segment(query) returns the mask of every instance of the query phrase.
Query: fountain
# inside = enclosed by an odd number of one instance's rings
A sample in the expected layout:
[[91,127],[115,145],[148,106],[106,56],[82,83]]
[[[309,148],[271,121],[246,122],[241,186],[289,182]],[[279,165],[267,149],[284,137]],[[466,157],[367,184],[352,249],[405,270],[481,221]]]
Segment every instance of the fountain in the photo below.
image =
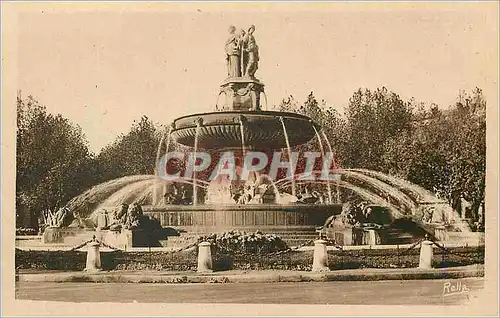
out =
[[[62,224],[61,229],[48,228],[44,236],[49,243],[51,236],[61,240],[61,235],[53,235],[58,231],[75,232],[87,230],[91,236],[93,225],[98,228],[99,216],[129,204],[138,204],[143,208],[140,213],[158,223],[156,231],[160,228],[173,230],[175,236],[159,239],[159,245],[173,246],[195,240],[197,235],[236,229],[280,234],[291,246],[318,236],[315,230],[329,219],[342,214],[341,189],[354,193],[361,198],[386,209],[390,215],[390,221],[417,214],[420,198],[439,204],[433,195],[416,186],[402,180],[373,171],[331,169],[332,147],[325,134],[309,117],[295,113],[261,110],[260,95],[264,94],[264,83],[255,77],[259,58],[257,45],[252,32],[243,38],[235,34],[235,28],[231,26],[229,38],[226,42],[226,56],[228,76],[221,85],[216,104],[216,111],[188,115],[175,119],[170,127],[162,135],[156,158],[155,175],[122,177],[97,186],[70,201],[65,207],[80,221],[75,225]],[[322,180],[300,179],[307,173],[299,174],[291,148],[310,142],[315,136],[318,143],[324,172],[337,174],[338,178]],[[167,174],[172,168],[172,159],[184,159],[182,154],[170,154],[169,149],[172,141],[192,150],[182,172],[186,175],[166,179]],[[304,185],[326,186],[326,203],[322,194],[297,194],[297,186]],[[206,159],[198,160],[200,154],[208,154],[213,158],[225,159],[208,162],[206,169],[199,169]],[[137,230],[131,230],[126,239],[128,246],[141,246],[140,240],[131,239]],[[286,169],[288,175],[277,180],[271,177],[273,170]],[[269,157],[280,161],[275,167],[260,164]],[[454,218],[445,207],[440,217]],[[288,162],[281,162],[282,149],[286,150]],[[332,185],[336,190],[336,203],[332,203]],[[225,103],[221,106],[219,101],[221,94],[225,94]],[[327,156],[321,136],[329,151]],[[248,165],[256,168],[248,172]],[[101,233],[100,239],[106,239],[106,235]],[[214,162],[220,163],[214,167]]]
[[[212,156],[221,154],[227,151],[241,151],[241,156],[236,158],[238,162],[236,169],[241,174],[245,153],[261,151],[273,152],[285,147],[288,158],[288,175],[292,183],[291,194],[280,193],[272,180],[269,187],[261,183],[265,179],[263,172],[253,171],[250,180],[241,180],[241,175],[237,175],[237,180],[228,181],[228,177],[217,173],[217,177],[202,188],[207,196],[205,202],[199,198],[200,187],[196,184],[201,176],[192,166],[193,196],[193,205],[187,206],[164,205],[144,206],[145,213],[160,220],[162,226],[171,226],[192,232],[220,231],[230,229],[245,229],[275,232],[303,231],[313,233],[316,226],[322,225],[328,217],[341,211],[341,204],[308,205],[295,203],[296,191],[294,173],[295,169],[292,163],[292,147],[306,143],[312,139],[320,128],[306,116],[293,113],[262,110],[260,102],[264,89],[264,84],[254,76],[258,65],[258,49],[254,38],[242,38],[235,35],[231,27],[229,39],[226,44],[228,75],[220,87],[216,105],[218,111],[206,113],[192,114],[175,119],[169,131],[166,143],[173,141],[194,150],[194,156],[201,150],[210,152]],[[225,94],[225,103],[221,106],[219,101],[221,94]],[[249,196],[246,200],[231,199],[235,197],[243,198]],[[194,165],[196,158],[190,162]],[[289,203],[284,202],[287,197]]]

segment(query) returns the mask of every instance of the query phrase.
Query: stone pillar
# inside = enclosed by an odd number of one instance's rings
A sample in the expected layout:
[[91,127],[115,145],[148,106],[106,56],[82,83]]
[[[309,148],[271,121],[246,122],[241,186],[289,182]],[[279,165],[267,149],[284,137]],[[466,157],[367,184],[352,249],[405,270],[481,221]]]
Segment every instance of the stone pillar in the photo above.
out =
[[197,272],[201,273],[205,273],[212,272],[212,263],[211,248],[211,244],[208,242],[202,242],[197,246],[199,246],[198,255],[198,263]]
[[377,245],[378,239],[378,233],[373,229],[369,229],[367,232],[367,237],[368,235],[367,241],[368,245],[372,246],[373,245]]
[[315,272],[322,272],[329,271],[328,264],[328,259],[326,242],[327,241],[319,239],[321,240],[316,240],[314,243],[314,249],[313,262],[312,271]]
[[433,248],[433,242],[432,242],[428,240],[425,240],[421,242],[420,256],[419,263],[419,268],[424,269],[430,269],[432,268]]
[[97,229],[102,229],[107,227],[108,223],[107,213],[104,211],[100,212],[99,211],[97,218]]
[[86,266],[87,267],[83,270],[89,272],[94,272],[102,270],[101,269],[101,264],[99,248],[100,243],[96,241],[92,241],[87,244],[88,249],[87,253]]

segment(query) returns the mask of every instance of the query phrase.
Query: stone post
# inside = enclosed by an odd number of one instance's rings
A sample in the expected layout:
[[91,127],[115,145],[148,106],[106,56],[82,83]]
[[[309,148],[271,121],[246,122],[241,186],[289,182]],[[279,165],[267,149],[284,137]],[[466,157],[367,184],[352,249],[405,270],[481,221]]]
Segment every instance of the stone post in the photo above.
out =
[[212,268],[211,243],[207,242],[202,242],[197,246],[199,246],[198,255],[198,263],[197,272],[200,273],[208,273],[213,271]]
[[94,272],[102,270],[101,269],[101,265],[100,254],[99,249],[100,243],[96,241],[92,241],[87,244],[88,249],[87,253],[86,266],[87,267],[83,270],[89,272]]
[[430,269],[432,268],[433,248],[433,242],[430,241],[426,239],[426,240],[422,241],[421,244],[420,255],[419,264],[419,268],[424,269]]
[[315,272],[322,272],[329,271],[328,264],[328,259],[326,241],[324,240],[319,239],[314,242],[314,247],[313,262],[312,271]]

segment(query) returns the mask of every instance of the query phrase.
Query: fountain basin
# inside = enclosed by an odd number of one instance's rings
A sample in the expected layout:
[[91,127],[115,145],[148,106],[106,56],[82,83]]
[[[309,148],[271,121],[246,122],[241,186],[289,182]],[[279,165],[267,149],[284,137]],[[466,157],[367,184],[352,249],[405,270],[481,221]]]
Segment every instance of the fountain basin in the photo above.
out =
[[304,205],[298,204],[282,205],[274,204],[238,205],[237,204],[220,206],[216,205],[205,205],[197,206],[187,205],[143,206],[144,214],[149,216],[158,220],[163,227],[172,227],[181,229],[186,228],[196,228],[198,232],[209,232],[239,229],[260,230],[264,230],[268,228],[291,227],[298,228],[302,227],[309,228],[313,228],[323,225],[327,218],[334,214],[340,214],[342,209],[342,204],[322,205]]
[[316,228],[323,225],[328,217],[334,214],[341,214],[342,204],[326,205],[307,205],[295,204],[285,205],[271,204],[241,205],[233,204],[223,206],[213,205],[191,206],[143,206],[144,214],[159,221],[164,228],[172,228],[180,232],[178,236],[169,236],[166,245],[173,248],[179,248],[188,244],[195,242],[200,235],[236,230],[248,232],[254,232],[258,230],[264,233],[272,233],[278,235],[290,246],[296,246],[317,238]]
[[[161,246],[176,248],[182,247],[196,242],[200,235],[236,230],[251,232],[260,231],[264,233],[275,233],[291,246],[295,246],[317,238],[316,228],[323,225],[329,216],[341,213],[342,204],[320,205],[290,204],[286,205],[272,204],[241,205],[233,204],[231,205],[202,205],[198,206],[186,205],[166,205],[160,206],[146,205],[142,206],[144,214],[158,221],[164,230],[163,237],[154,233],[147,233],[143,230],[126,231],[122,234],[106,230],[71,228],[46,228],[43,241],[46,244],[62,244],[70,246],[75,246],[95,235],[109,245],[120,248],[132,247]],[[116,210],[117,206],[101,206],[101,209],[111,211]],[[164,231],[171,232],[166,235]]]
[[226,111],[222,112],[216,112],[197,114],[177,118],[174,122],[174,128],[171,134],[172,138],[177,142],[186,146],[194,147],[197,123],[201,123],[198,139],[198,148],[216,148],[241,147],[242,142],[240,122],[243,121],[244,129],[244,140],[246,146],[257,147],[264,149],[270,148],[274,149],[287,147],[280,117],[283,117],[288,135],[290,146],[296,146],[310,141],[315,135],[314,124],[309,117],[294,113],[271,111]]

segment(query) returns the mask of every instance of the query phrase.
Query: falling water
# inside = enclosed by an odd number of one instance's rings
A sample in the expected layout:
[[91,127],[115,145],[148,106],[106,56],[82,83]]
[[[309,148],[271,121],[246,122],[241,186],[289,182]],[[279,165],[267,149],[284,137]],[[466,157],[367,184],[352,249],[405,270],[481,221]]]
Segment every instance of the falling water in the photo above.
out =
[[219,93],[217,97],[215,107],[216,111],[219,111],[218,105],[221,94],[225,92],[222,91],[220,92]]
[[[333,152],[332,147],[328,139],[324,130],[322,130],[322,134],[325,140],[330,153],[333,157]],[[336,186],[336,200],[338,204],[340,201],[340,192],[338,186]],[[335,165],[337,168],[337,164],[335,161]],[[331,158],[334,159],[334,157]]]
[[[165,156],[168,156],[170,143],[171,139],[171,134],[173,130],[173,126],[169,126],[167,136],[165,140]],[[165,182],[163,185],[163,193],[165,194],[167,190],[167,185]],[[164,201],[163,203],[165,203]]]
[[[354,192],[362,198],[367,201],[377,205],[384,206],[390,209],[392,215],[396,218],[402,217],[405,213],[400,212],[397,206],[386,202],[384,198],[381,197],[377,194],[369,191],[361,187],[352,184],[352,183],[341,181],[339,181],[338,186],[342,188],[350,190]],[[315,183],[326,183],[323,181],[315,181]],[[308,183],[305,181],[300,181],[300,183]]]
[[155,169],[155,175],[158,176],[158,167],[160,159],[161,150],[165,137],[165,129],[162,133],[160,141],[158,146],[156,158]]
[[246,150],[245,143],[244,126],[244,121],[241,117],[239,121],[240,125],[241,142],[242,146],[242,155],[244,158]]
[[170,126],[168,130],[167,138],[166,138],[165,142],[166,146],[166,150],[165,152],[167,155],[169,151],[169,147],[171,139],[171,133],[173,130],[173,126]]
[[268,108],[268,103],[267,96],[264,91],[263,93],[262,91],[262,94],[264,95],[266,106],[265,104],[265,109],[267,112]]
[[456,226],[463,232],[471,232],[470,228],[465,224],[461,222],[457,211],[453,210],[445,201],[438,198],[430,191],[422,187],[405,180],[386,174],[380,172],[363,169],[349,169],[350,171],[354,171],[371,177],[386,183],[390,186],[399,191],[406,194],[408,196],[418,205],[424,202],[430,204],[446,218],[448,222],[455,222]]
[[160,141],[158,146],[156,158],[155,167],[155,175],[156,177],[154,181],[153,181],[155,185],[154,187],[153,194],[153,200],[152,204],[157,206],[158,200],[157,188],[156,185],[158,183],[159,177],[159,169],[158,169],[160,162],[160,155],[163,142],[165,138],[165,129],[162,133]]
[[294,174],[292,160],[291,149],[287,132],[286,127],[284,121],[284,119],[281,115],[279,118],[282,124],[284,134],[287,147],[287,149],[289,160],[289,167],[291,175],[292,189],[292,195],[295,196],[296,196],[296,191]]
[[194,150],[193,157],[194,155],[193,162],[193,196],[192,198],[194,207],[196,204],[197,206],[197,181],[195,168],[196,162],[196,158],[198,147],[198,141],[199,133],[201,126],[201,120],[198,120],[195,132]]
[[[325,159],[325,153],[323,145],[321,139],[321,137],[317,129],[313,123],[312,125],[314,130],[320,147],[323,159],[324,161]],[[327,182],[328,200],[329,200],[328,203],[332,203],[331,185],[330,178],[327,178]]]

